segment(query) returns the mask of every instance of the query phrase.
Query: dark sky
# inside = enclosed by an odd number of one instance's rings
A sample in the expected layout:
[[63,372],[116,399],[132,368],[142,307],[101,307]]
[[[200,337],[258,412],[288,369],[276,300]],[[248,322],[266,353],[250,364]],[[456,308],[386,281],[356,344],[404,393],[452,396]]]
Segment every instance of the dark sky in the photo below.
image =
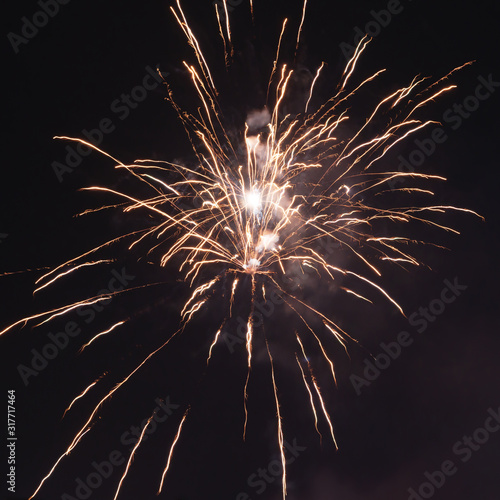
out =
[[[481,213],[486,221],[464,214],[450,214],[445,220],[460,231],[459,237],[423,228],[417,235],[447,247],[447,251],[427,246],[420,256],[429,267],[387,270],[383,283],[400,300],[408,319],[401,316],[381,296],[370,306],[348,301],[314,282],[304,285],[320,306],[334,315],[365,347],[352,346],[350,360],[340,348],[332,351],[338,370],[338,390],[332,386],[326,364],[313,355],[340,446],[335,453],[324,420],[319,421],[324,440],[320,444],[293,353],[293,329],[300,325],[278,306],[264,327],[275,357],[285,436],[289,446],[289,500],[497,499],[499,490],[500,438],[493,415],[500,421],[499,317],[498,148],[500,81],[497,47],[499,8],[496,2],[355,1],[342,3],[309,0],[298,67],[313,74],[322,61],[329,63],[317,97],[329,98],[345,62],[343,51],[366,28],[376,35],[359,67],[360,78],[385,67],[388,74],[363,97],[367,106],[417,75],[439,77],[467,61],[476,61],[449,80],[459,87],[428,107],[422,116],[441,121],[446,138],[427,155],[419,170],[448,177],[448,183],[433,185],[437,204],[463,206]],[[187,161],[193,156],[181,125],[165,99],[166,89],[147,76],[157,67],[167,76],[178,99],[188,107],[195,101],[181,61],[194,59],[165,1],[80,2],[46,3],[52,17],[35,31],[25,24],[35,18],[44,23],[40,2],[22,0],[4,6],[4,135],[0,230],[1,273],[54,266],[146,221],[109,212],[74,219],[80,211],[106,203],[106,198],[79,189],[92,185],[129,186],[130,179],[118,176],[112,161],[94,153],[81,159],[72,172],[55,173],[54,162],[65,163],[68,143],[51,139],[56,135],[98,138],[99,147],[126,162],[141,158]],[[281,499],[280,478],[271,475],[278,456],[274,402],[264,342],[257,341],[249,394],[249,424],[246,442],[242,442],[243,390],[246,374],[244,344],[220,345],[208,370],[204,361],[224,302],[215,300],[210,310],[156,357],[104,406],[91,432],[60,466],[38,495],[38,499],[112,498],[124,464],[97,475],[95,464],[128,458],[133,433],[162,401],[168,414],[138,452],[119,499],[154,499],[169,447],[186,407],[192,405],[162,497],[174,500],[224,499]],[[24,383],[19,373],[68,323],[68,318],[35,328],[14,329],[1,338],[4,402],[7,389],[16,390],[16,493],[6,498],[27,499],[79,429],[98,399],[176,329],[176,314],[186,289],[174,269],[159,269],[121,248],[110,254],[117,262],[55,286],[44,296],[31,296],[38,271],[2,276],[2,327],[28,315],[95,294],[108,285],[116,272],[132,287],[154,282],[163,284],[117,297],[101,311],[72,316],[80,331],[56,355]],[[296,28],[301,17],[301,1],[255,1],[255,28],[251,29],[248,1],[233,1],[233,35],[238,53],[246,58],[226,75],[211,1],[183,1],[183,7],[220,83],[229,119],[236,123],[262,104],[262,75],[269,73],[283,17],[288,16]],[[398,338],[409,344],[378,373],[364,374],[369,352],[376,356]],[[128,326],[79,355],[78,350],[86,339],[123,318],[129,318]],[[105,372],[100,384],[64,420],[60,420],[69,401]],[[426,133],[411,139],[397,151],[405,158],[416,158],[417,140],[428,140]],[[135,90],[137,99],[129,104],[122,97],[145,83],[151,90]],[[94,473],[95,489],[77,487]],[[5,445],[1,477],[8,471]],[[426,319],[420,307],[438,311]],[[284,55],[289,60],[291,43],[284,44]],[[473,98],[481,84],[481,100]],[[263,468],[268,479],[256,477]],[[101,138],[94,130],[106,129]]]

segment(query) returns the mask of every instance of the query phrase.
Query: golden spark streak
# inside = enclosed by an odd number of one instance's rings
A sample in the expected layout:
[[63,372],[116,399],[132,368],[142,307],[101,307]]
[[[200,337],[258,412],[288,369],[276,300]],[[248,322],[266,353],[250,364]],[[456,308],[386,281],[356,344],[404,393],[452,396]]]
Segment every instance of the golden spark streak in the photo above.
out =
[[126,466],[125,470],[120,480],[113,500],[116,500],[119,494],[121,487],[126,476],[129,470],[135,454],[140,445],[141,444],[147,428],[156,413],[154,412],[147,421],[143,428],[138,440],[132,450],[128,460]]
[[88,146],[88,147],[97,151],[104,155],[113,160],[120,165],[125,166],[125,165],[105,151],[99,148],[94,144],[78,138],[76,138],[65,136],[54,136],[53,139],[59,139],[72,141],[79,142],[84,145]]
[[326,409],[325,404],[318,385],[315,378],[313,376],[312,380],[318,396],[320,401],[321,406],[326,420],[327,420],[330,429],[330,433],[336,450],[338,450],[338,445],[335,436],[333,427],[330,416],[329,415],[327,410]]
[[305,19],[307,3],[307,0],[304,0],[302,16],[301,22],[299,27],[298,32],[296,44],[296,51],[297,51],[299,46],[301,34],[303,27]]
[[219,33],[222,39],[223,43],[225,59],[226,68],[229,68],[229,55],[227,51],[227,47],[226,40],[223,29],[220,17],[218,4],[214,3],[214,6],[219,29]]
[[[123,239],[131,234],[137,234],[135,233],[130,233],[125,235],[122,235],[99,246],[72,259],[62,264],[51,270],[47,273],[41,276],[35,283],[39,284],[38,283],[47,278],[61,269],[65,266],[77,261],[94,253],[101,249],[110,245]],[[84,143],[85,141],[78,140],[78,142]],[[74,138],[70,140],[75,140]]]
[[45,320],[37,326],[42,324],[53,319],[54,317],[62,315],[79,307],[85,305],[92,305],[101,301],[110,299],[110,295],[106,295],[101,297],[83,300],[73,304],[60,307],[47,311],[29,316],[17,321],[0,331],[0,335],[4,334],[8,331],[17,326],[22,324],[26,325],[29,321],[40,318],[52,314],[49,318]]
[[162,475],[160,485],[157,494],[161,494],[165,478],[170,466],[172,457],[173,455],[174,449],[180,436],[183,426],[188,414],[189,408],[185,413],[180,423],[175,437],[170,449],[167,461],[167,463]]
[[108,329],[96,335],[86,344],[81,347],[80,352],[81,352],[93,342],[98,338],[109,333],[119,326],[125,323],[125,321],[120,321],[113,325]]
[[317,71],[315,78],[314,78],[312,83],[311,86],[309,97],[306,103],[305,110],[306,114],[307,113],[309,105],[310,102],[313,94],[314,87],[318,78],[319,78],[321,71],[323,68],[325,64],[324,61],[321,66]]
[[247,356],[247,365],[248,363],[247,375],[244,388],[244,411],[245,415],[243,431],[243,439],[245,439],[248,420],[248,415],[247,404],[248,396],[247,391],[250,375],[251,370],[252,352],[253,330],[254,297],[255,295],[255,275],[252,274],[252,295],[251,308],[247,322],[246,344]]
[[207,359],[207,367],[208,365],[212,355],[212,351],[218,340],[221,332],[221,329],[219,329],[216,333],[215,337],[211,345],[210,345],[208,358]]
[[230,310],[229,314],[230,318],[232,314],[232,309],[234,301],[234,298],[236,290],[239,280],[238,278],[235,278],[231,289],[230,302]]
[[369,284],[380,291],[386,298],[396,306],[401,313],[402,315],[406,317],[403,310],[399,304],[381,287],[373,282],[362,276],[358,274],[351,271],[345,271],[349,274],[353,275]]
[[319,387],[312,371],[312,368],[308,360],[308,357],[305,351],[305,349],[298,335],[296,337],[301,348],[303,355],[307,362],[311,378],[317,394],[325,417],[329,425],[332,438],[334,444],[336,449],[338,449],[337,443],[335,437],[332,423],[329,415],[326,409],[324,401]]
[[[28,500],[30,500],[35,497],[38,492],[41,488],[45,481],[50,477],[57,467],[61,461],[65,456],[69,455],[76,445],[73,446],[68,448],[66,452],[60,456],[51,469],[48,474],[44,477],[39,485],[35,491],[29,498]],[[88,428],[82,433],[81,437],[91,430]]]
[[318,427],[318,419],[316,409],[314,403],[313,395],[310,388],[306,378],[305,373],[298,358],[297,353],[296,356],[296,360],[301,372],[304,383],[305,386],[309,395],[310,403],[312,412],[314,416],[315,424],[315,428],[320,438],[320,444],[322,441],[322,435]]
[[280,406],[277,391],[273,359],[270,351],[269,346],[266,339],[266,344],[267,350],[271,365],[272,382],[275,400],[277,416],[278,428],[278,440],[280,453],[281,457],[282,467],[282,488],[283,500],[285,500],[287,492],[286,485],[286,461],[284,449],[284,442],[282,424],[282,419],[280,411]]
[[349,61],[345,68],[343,76],[345,75],[342,85],[340,89],[339,93],[343,91],[350,77],[353,73],[359,59],[362,53],[366,48],[369,42],[368,35],[365,35],[359,43],[356,48],[355,52]]
[[269,98],[269,94],[274,75],[275,75],[278,62],[280,53],[282,40],[288,20],[286,17],[283,22],[282,29],[279,38],[277,48],[276,56],[273,65],[268,85],[266,100],[266,104],[268,102]]
[[63,417],[64,419],[64,417],[68,411],[72,408],[73,404],[79,399],[86,395],[87,393],[99,380],[100,379],[97,379],[88,386],[81,394],[74,398],[72,402],[69,405],[64,412]]
[[191,296],[186,302],[183,309],[181,311],[181,316],[184,317],[187,308],[194,299],[199,295],[201,295],[212,288],[214,284],[218,281],[218,278],[216,278],[205,284],[201,285],[196,289],[194,291]]
[[178,23],[184,32],[190,44],[194,51],[199,63],[201,69],[204,75],[208,82],[210,82],[212,89],[216,90],[215,89],[215,85],[208,65],[204,57],[197,40],[188,24],[183,11],[180,4],[180,0],[177,0],[177,6],[182,17],[182,21],[173,7],[171,9]]
[[225,11],[226,21],[226,25],[228,40],[231,51],[231,56],[233,55],[234,51],[233,52],[233,47],[231,37],[230,23],[228,10],[227,5],[227,0],[223,0],[224,9]]
[[103,263],[110,263],[114,261],[110,260],[100,260],[95,262],[86,262],[76,266],[58,275],[43,285],[35,289],[33,293],[34,294],[52,284],[60,278],[69,274],[84,267],[96,265]]

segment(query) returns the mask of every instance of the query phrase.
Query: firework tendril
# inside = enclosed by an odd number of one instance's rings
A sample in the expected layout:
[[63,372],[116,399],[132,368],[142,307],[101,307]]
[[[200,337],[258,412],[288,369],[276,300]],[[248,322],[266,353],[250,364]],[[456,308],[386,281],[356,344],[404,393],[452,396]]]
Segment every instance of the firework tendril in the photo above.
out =
[[[252,349],[258,329],[253,322],[255,300],[265,300],[268,288],[276,291],[305,328],[305,333],[295,333],[296,361],[309,397],[317,432],[320,412],[328,423],[333,444],[337,448],[332,422],[302,339],[309,334],[327,363],[336,384],[335,366],[324,344],[331,337],[345,349],[354,339],[331,318],[290,289],[290,274],[293,269],[311,268],[323,279],[342,279],[342,290],[358,299],[372,302],[366,291],[367,285],[402,312],[402,306],[381,286],[382,261],[417,267],[420,263],[410,252],[411,243],[419,243],[396,229],[410,222],[422,223],[450,232],[459,233],[438,220],[444,212],[459,211],[479,215],[464,208],[437,205],[395,206],[374,201],[395,196],[433,196],[433,191],[421,187],[423,181],[444,181],[444,177],[414,172],[404,173],[385,167],[392,150],[403,140],[436,122],[419,120],[418,111],[425,105],[455,87],[447,82],[454,70],[429,85],[427,78],[418,78],[382,98],[366,115],[362,126],[346,137],[346,131],[354,129],[349,113],[352,100],[386,70],[381,70],[355,83],[355,69],[370,40],[363,37],[350,59],[332,97],[316,108],[314,92],[323,75],[325,64],[317,68],[306,97],[303,113],[286,113],[285,106],[295,74],[294,68],[279,62],[282,42],[287,33],[288,19],[283,22],[267,88],[267,101],[259,115],[265,119],[257,131],[249,119],[241,131],[228,130],[212,70],[178,0],[171,10],[194,53],[195,63],[183,62],[198,101],[197,112],[191,113],[178,106],[171,88],[165,81],[170,103],[177,112],[191,142],[196,160],[194,167],[165,161],[142,159],[128,165],[84,140],[67,137],[57,137],[89,146],[116,163],[115,167],[151,192],[147,197],[96,186],[87,189],[109,195],[124,213],[144,211],[155,223],[143,229],[113,239],[45,273],[37,282],[37,292],[74,271],[108,262],[93,256],[106,247],[125,242],[130,252],[146,243],[148,257],[161,267],[180,262],[179,270],[191,291],[181,310],[179,329],[146,357],[122,381],[102,397],[72,441],[30,498],[34,497],[65,456],[69,455],[91,428],[105,402],[217,297],[227,297],[227,312],[210,338],[207,365],[220,340],[223,328],[231,319],[240,286],[252,283],[245,343],[248,373],[243,390],[245,417],[243,434],[247,424],[247,389],[252,363]],[[15,327],[37,321],[40,325],[83,306],[99,303],[122,291],[70,303],[20,320],[4,329],[0,335]],[[231,66],[235,53],[228,9],[224,0],[224,10],[216,6],[216,16],[227,68]],[[282,496],[286,497],[286,478],[282,418],[272,351],[266,339],[276,406],[279,449],[283,465]],[[161,491],[188,412],[180,422],[158,487]],[[116,499],[146,429],[146,424],[127,464],[116,491]],[[344,267],[336,257],[342,251],[366,272]],[[104,335],[111,335],[127,322],[123,319],[92,338],[83,348]],[[307,0],[301,13],[300,27],[294,38],[298,50],[306,17]],[[381,222],[395,230],[391,235],[376,232]],[[404,188],[390,189],[390,181],[404,181]],[[96,386],[97,380],[88,386],[69,406]],[[338,249],[334,253],[321,250],[332,244]],[[256,13],[250,0],[252,20]]]

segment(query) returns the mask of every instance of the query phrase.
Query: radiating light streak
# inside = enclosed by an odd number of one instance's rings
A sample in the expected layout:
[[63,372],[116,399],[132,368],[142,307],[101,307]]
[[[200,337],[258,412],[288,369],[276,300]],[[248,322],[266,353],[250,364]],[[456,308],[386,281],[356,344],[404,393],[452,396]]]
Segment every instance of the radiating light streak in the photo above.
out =
[[110,328],[96,335],[87,343],[81,347],[80,352],[81,352],[98,338],[111,332],[116,328],[122,325],[126,322],[124,321],[120,321],[111,326]]
[[277,415],[278,429],[278,441],[280,454],[281,458],[282,468],[282,490],[283,500],[285,500],[287,492],[287,487],[286,483],[287,479],[286,474],[286,459],[284,449],[284,443],[282,423],[282,419],[281,415],[276,383],[273,359],[267,341],[266,342],[266,346],[271,366],[272,383],[275,401]]
[[162,475],[159,488],[157,494],[160,494],[162,491],[165,478],[170,466],[174,450],[175,447],[178,441],[185,421],[189,412],[189,408],[185,413],[180,423],[175,437],[170,449],[167,461],[167,463]]
[[136,443],[131,452],[125,468],[125,470],[120,480],[116,491],[113,500],[116,500],[119,494],[122,485],[124,480],[127,475],[133,460],[135,454],[137,450],[141,444],[147,428],[149,425],[155,414],[154,412],[149,418],[144,426]]
[[99,380],[100,379],[97,379],[88,386],[81,394],[74,398],[72,402],[69,405],[64,412],[63,417],[63,419],[66,414],[72,407],[76,401],[86,395],[89,390],[94,386],[96,385]]

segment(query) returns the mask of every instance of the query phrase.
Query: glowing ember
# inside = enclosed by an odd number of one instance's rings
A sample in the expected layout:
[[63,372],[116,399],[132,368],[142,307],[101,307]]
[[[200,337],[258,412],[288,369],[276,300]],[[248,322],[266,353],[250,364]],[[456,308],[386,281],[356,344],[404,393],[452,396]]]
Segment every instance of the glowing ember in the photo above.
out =
[[254,258],[250,258],[252,259],[249,259],[248,264],[244,264],[243,267],[246,271],[252,273],[256,272],[258,268],[260,265],[260,261]]
[[249,210],[253,212],[254,214],[258,214],[262,209],[262,197],[260,192],[256,189],[245,192],[245,207]]

